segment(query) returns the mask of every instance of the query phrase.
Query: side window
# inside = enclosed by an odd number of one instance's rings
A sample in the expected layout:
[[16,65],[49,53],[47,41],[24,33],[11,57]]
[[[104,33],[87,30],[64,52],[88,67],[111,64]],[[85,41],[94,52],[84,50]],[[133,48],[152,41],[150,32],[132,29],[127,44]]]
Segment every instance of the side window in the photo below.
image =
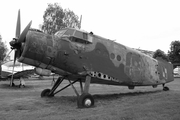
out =
[[88,37],[87,33],[83,33],[83,39],[87,40],[88,39],[87,35]]
[[[89,34],[86,32],[84,32],[76,30],[74,34],[72,35],[77,39],[81,39],[77,41],[81,41],[81,43],[83,43],[87,44],[92,43],[93,39],[93,36]],[[66,34],[66,33],[65,32],[65,34]]]
[[89,35],[88,36],[88,40],[91,44],[93,41],[93,36]]
[[117,55],[117,60],[120,61],[121,61],[121,56],[119,55]]
[[89,44],[89,42],[85,40],[71,36],[70,39],[72,41],[78,43],[85,44]]

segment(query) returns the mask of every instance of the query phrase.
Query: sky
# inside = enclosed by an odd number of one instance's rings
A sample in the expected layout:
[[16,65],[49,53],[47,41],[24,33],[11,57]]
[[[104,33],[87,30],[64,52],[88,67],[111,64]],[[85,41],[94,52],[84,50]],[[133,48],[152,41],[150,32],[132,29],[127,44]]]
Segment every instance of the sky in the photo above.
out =
[[166,53],[167,53],[170,47],[170,43],[175,40],[180,40],[180,0],[27,0],[29,1],[21,0],[0,0],[0,13],[1,17],[0,22],[0,33],[4,42],[5,40],[7,44],[15,37],[15,32],[18,10],[19,8],[21,11],[21,33],[28,23],[32,20],[32,28],[39,28],[39,24],[43,24],[43,14],[47,7],[47,3],[59,3],[63,9],[68,8],[73,11],[78,16],[82,15],[82,19],[81,28],[82,29],[88,32],[92,32],[100,36],[110,39],[129,47],[134,48],[138,48],[146,50],[154,51],[160,49]]

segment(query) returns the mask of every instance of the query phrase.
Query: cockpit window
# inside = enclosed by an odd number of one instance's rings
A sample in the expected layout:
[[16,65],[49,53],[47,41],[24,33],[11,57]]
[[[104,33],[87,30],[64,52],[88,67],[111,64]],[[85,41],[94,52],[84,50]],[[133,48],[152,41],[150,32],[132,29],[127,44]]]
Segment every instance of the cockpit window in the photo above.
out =
[[82,39],[71,36],[70,39],[73,43],[74,42],[84,44],[89,44],[91,43],[87,41]]
[[93,41],[93,35],[89,34],[86,32],[74,29],[64,28],[66,29],[63,29],[59,31],[54,35],[58,35],[57,36],[62,38],[67,37],[65,38],[69,37],[67,38],[73,42],[79,43],[82,44],[91,44]]
[[61,30],[57,32],[54,34],[59,37],[60,37],[68,30]]
[[76,30],[74,34],[71,38],[72,41],[83,44],[88,44],[92,43],[92,41],[93,37],[88,34],[88,33]]
[[75,30],[71,29],[69,29],[63,34],[70,36],[72,36],[73,35]]
[[87,39],[91,44],[93,41],[93,36],[92,36],[88,34],[88,39]]

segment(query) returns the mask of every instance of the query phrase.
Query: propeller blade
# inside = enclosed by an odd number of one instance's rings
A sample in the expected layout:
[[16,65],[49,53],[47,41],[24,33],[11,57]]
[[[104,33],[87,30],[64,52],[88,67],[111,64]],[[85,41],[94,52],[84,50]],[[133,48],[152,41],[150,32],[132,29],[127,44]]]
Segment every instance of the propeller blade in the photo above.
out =
[[14,64],[13,67],[12,74],[10,82],[10,86],[13,86],[13,77],[14,73],[13,75],[14,69]]
[[16,27],[16,35],[15,33],[16,38],[20,37],[21,26],[20,13],[20,9],[18,12],[18,15]]
[[17,57],[17,50],[15,50],[14,57],[14,65]]
[[20,36],[17,42],[24,42],[24,40],[30,27],[31,27],[32,21],[29,22],[29,23],[23,31]]
[[9,56],[13,49],[11,49],[11,50],[6,56],[3,60],[3,63],[5,61],[8,56]]
[[14,70],[16,59],[16,54],[17,54],[15,49],[14,59],[13,68],[12,70],[12,74],[10,82],[10,86],[13,86],[13,80],[14,74]]
[[20,50],[18,49],[16,49],[15,55],[16,53],[15,57],[17,57],[13,59],[15,59],[19,58],[21,54],[20,55]]

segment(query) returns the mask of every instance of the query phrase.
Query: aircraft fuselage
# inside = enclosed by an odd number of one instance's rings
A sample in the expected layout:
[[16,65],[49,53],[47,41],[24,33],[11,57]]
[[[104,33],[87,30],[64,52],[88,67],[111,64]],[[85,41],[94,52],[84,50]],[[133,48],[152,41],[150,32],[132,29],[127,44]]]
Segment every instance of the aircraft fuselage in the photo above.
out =
[[138,86],[142,86],[163,84],[174,80],[173,75],[173,68],[172,64],[160,59],[154,59],[138,51],[125,46],[108,39],[103,38],[99,36],[82,31],[74,29],[69,28],[65,28],[54,35],[49,35],[44,33],[33,31],[29,31],[26,37],[26,40],[23,46],[23,51],[19,57],[18,61],[41,68],[50,70],[61,75],[69,75],[71,74],[79,76],[89,74],[92,76],[92,83],[106,84],[117,85]]

